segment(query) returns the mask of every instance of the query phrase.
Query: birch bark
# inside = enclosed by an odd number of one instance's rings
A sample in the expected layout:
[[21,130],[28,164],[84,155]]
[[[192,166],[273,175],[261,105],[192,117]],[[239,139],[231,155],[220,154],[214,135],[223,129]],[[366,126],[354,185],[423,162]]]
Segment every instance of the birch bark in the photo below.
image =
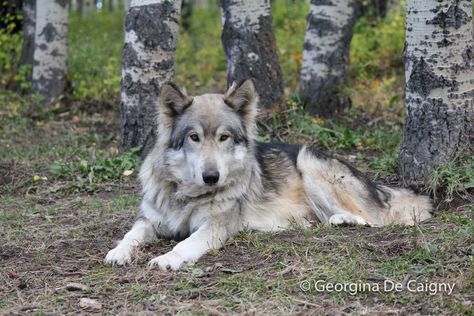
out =
[[131,6],[131,0],[124,0],[124,10],[126,14],[129,10]]
[[436,168],[446,163],[460,150],[467,155],[472,155],[474,140],[474,45],[471,0],[427,0],[421,1],[407,0],[406,5],[407,14],[405,52],[406,102],[407,115],[405,123],[404,138],[400,153],[399,171],[408,184],[418,184]]
[[35,48],[34,52],[32,92],[43,95],[45,104],[50,105],[56,102],[63,93],[66,81],[65,77],[67,70],[67,44],[68,22],[68,0],[37,0],[36,6]]
[[260,105],[265,109],[271,109],[283,103],[283,84],[280,66],[276,49],[276,42],[272,27],[272,18],[269,0],[221,0],[222,30],[222,41],[227,59],[227,75],[228,87],[235,81],[252,78],[260,100]]
[[127,13],[125,24],[125,43],[122,54],[121,110],[121,118],[123,137],[123,146],[125,150],[141,145],[145,156],[156,141],[156,111],[159,94],[162,85],[174,77],[174,60],[179,30],[179,24],[181,1],[153,0],[132,0],[130,9]]
[[307,27],[305,36],[300,77],[300,94],[305,102],[307,111],[311,114],[329,117],[339,112],[350,105],[349,99],[341,95],[340,90],[344,83],[349,59],[350,44],[353,33],[353,26],[362,13],[362,6],[360,0],[311,0],[310,10],[307,19]]

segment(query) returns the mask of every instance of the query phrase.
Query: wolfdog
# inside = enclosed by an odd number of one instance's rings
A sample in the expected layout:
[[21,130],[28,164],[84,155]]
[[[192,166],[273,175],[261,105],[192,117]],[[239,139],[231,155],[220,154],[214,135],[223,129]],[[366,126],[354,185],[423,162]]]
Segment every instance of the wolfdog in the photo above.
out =
[[433,206],[427,196],[419,196],[407,189],[393,188],[373,183],[363,174],[347,163],[315,149],[311,146],[264,143],[257,142],[254,135],[256,123],[258,97],[251,79],[232,85],[225,94],[207,94],[191,97],[171,83],[163,85],[158,108],[158,136],[154,147],[143,162],[140,172],[143,195],[139,214],[133,226],[116,247],[108,252],[105,261],[110,264],[123,265],[131,262],[133,248],[160,237],[181,240],[172,250],[151,260],[148,267],[158,267],[163,270],[176,270],[184,265],[194,263],[210,249],[218,249],[230,238],[241,230],[273,231],[285,229],[292,223],[307,225],[315,220],[333,225],[352,224],[379,226],[394,223],[409,225],[429,218]]

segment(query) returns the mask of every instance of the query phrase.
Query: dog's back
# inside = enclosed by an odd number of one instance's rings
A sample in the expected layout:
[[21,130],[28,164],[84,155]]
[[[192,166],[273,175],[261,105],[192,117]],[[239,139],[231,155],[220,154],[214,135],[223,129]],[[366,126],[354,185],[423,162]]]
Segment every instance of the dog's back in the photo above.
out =
[[347,163],[313,148],[299,145],[257,143],[255,149],[255,158],[258,163],[261,186],[254,186],[248,196],[254,197],[246,202],[245,220],[249,228],[263,230],[282,229],[293,220],[299,222],[316,217],[319,221],[334,224],[366,224],[374,226],[386,225],[391,223],[411,225],[416,221],[422,221],[430,217],[432,206],[429,197],[416,195],[410,190],[398,188],[392,188],[374,183],[359,171]]

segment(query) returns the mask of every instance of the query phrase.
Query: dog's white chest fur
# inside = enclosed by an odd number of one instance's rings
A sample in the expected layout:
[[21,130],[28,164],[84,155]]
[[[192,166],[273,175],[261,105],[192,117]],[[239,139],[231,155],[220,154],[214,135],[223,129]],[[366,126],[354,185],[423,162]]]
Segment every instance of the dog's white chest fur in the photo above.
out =
[[165,196],[158,196],[157,200],[153,203],[144,199],[140,206],[141,212],[141,216],[150,221],[160,235],[170,238],[183,238],[187,237],[198,229],[202,225],[206,218],[213,217],[217,218],[228,212],[232,212],[234,207],[235,201],[217,201],[213,199],[203,202],[198,199],[195,201],[188,201],[185,203],[170,199]]

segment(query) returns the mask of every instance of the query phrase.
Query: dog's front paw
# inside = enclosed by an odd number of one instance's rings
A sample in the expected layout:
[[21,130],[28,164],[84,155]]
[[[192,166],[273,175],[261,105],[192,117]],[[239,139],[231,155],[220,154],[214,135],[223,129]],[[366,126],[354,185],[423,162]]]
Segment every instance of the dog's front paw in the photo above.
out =
[[127,264],[131,262],[132,253],[132,249],[129,247],[121,247],[119,246],[109,251],[105,258],[105,262],[108,264],[113,265],[123,265]]
[[164,270],[162,271],[173,270],[177,270],[184,265],[187,261],[175,252],[171,251],[163,255],[157,257],[153,259],[148,263],[148,267],[151,269],[152,268],[159,267],[159,269]]
[[333,225],[369,225],[369,224],[364,218],[357,216],[349,214],[333,214],[329,219],[329,223]]

